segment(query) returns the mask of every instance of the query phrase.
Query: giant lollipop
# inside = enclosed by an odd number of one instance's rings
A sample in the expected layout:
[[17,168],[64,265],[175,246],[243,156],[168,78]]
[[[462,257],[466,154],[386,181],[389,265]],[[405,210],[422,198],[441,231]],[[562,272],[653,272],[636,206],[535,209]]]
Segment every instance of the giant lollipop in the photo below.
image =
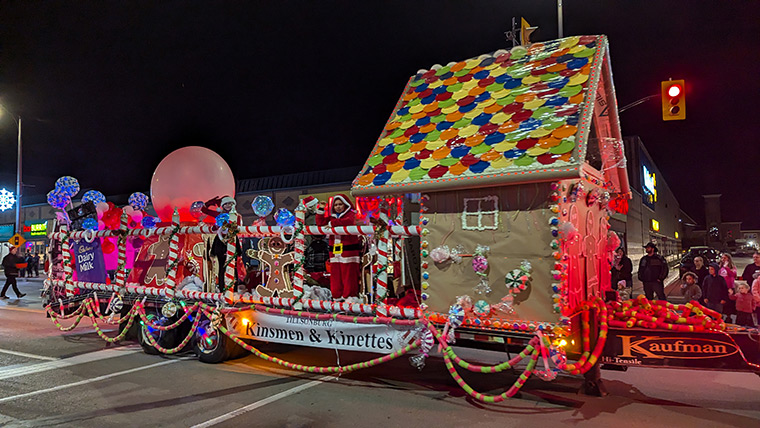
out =
[[218,196],[227,195],[234,197],[235,191],[235,179],[227,163],[216,153],[206,148],[195,146],[190,146],[176,150],[168,155],[160,162],[153,175],[151,183],[151,197],[155,211],[162,220],[171,221],[174,206],[178,208],[181,221],[195,221],[195,217],[191,213],[190,208],[194,201],[205,201]]

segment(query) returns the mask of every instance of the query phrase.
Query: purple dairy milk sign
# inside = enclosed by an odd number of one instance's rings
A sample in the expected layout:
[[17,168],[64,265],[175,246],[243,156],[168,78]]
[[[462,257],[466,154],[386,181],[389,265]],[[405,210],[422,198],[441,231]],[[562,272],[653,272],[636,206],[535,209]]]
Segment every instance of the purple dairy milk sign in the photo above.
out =
[[76,267],[77,277],[77,281],[100,283],[106,283],[106,272],[100,239],[96,239],[92,242],[81,240],[73,244],[73,249]]

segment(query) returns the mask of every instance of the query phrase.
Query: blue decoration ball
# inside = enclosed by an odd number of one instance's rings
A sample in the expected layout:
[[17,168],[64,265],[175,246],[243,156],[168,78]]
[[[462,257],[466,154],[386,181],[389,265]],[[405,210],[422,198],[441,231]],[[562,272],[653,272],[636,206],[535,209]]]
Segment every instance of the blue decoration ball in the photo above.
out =
[[283,226],[291,226],[295,224],[295,218],[293,214],[288,209],[282,208],[277,211],[275,215],[275,219],[278,225],[282,227]]
[[258,195],[253,201],[251,205],[253,211],[257,216],[261,217],[265,217],[271,213],[274,208],[274,204],[271,198],[268,196]]
[[49,191],[47,197],[47,201],[51,206],[55,208],[62,209],[67,206],[70,202],[70,198],[56,189]]
[[73,198],[80,190],[80,186],[78,182],[74,177],[68,176],[63,176],[56,180],[55,186],[55,190],[69,198]]
[[130,195],[128,199],[128,203],[134,209],[139,211],[144,210],[147,206],[149,202],[148,196],[140,192],[135,192]]
[[202,213],[202,209],[205,205],[203,201],[196,201],[191,204],[190,209],[190,213],[194,218],[198,219],[201,217]]
[[154,228],[156,225],[156,221],[155,217],[149,216],[147,216],[142,219],[141,223],[144,228],[149,229]]
[[105,196],[100,192],[96,190],[90,190],[85,192],[81,200],[82,203],[91,202],[96,205],[102,202],[106,202]]
[[215,224],[220,227],[225,223],[229,221],[230,217],[229,214],[225,213],[221,213],[216,217]]
[[98,230],[98,222],[96,219],[92,218],[88,218],[83,221],[82,225],[84,229],[87,229]]

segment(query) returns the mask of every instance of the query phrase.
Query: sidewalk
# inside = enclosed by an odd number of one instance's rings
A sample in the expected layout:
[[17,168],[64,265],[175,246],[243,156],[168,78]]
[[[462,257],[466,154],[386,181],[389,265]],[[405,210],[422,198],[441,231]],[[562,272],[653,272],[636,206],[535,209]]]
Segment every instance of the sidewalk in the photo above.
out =
[[[10,308],[25,308],[42,310],[42,299],[40,296],[43,286],[44,277],[40,276],[35,278],[17,278],[18,289],[27,295],[18,300],[11,286],[6,292],[8,299],[0,300],[0,309],[7,307]],[[4,273],[0,273],[0,287],[4,286],[6,279]]]

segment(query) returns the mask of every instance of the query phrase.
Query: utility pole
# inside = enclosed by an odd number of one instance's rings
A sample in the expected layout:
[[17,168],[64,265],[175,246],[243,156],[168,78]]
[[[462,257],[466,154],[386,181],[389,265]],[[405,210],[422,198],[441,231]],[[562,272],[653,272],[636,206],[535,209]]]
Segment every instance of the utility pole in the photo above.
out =
[[563,38],[563,4],[562,0],[557,0],[558,20],[558,38]]
[[21,118],[19,115],[17,123],[18,128],[17,145],[17,166],[16,189],[16,199],[15,232],[21,234],[22,230],[20,223],[21,209],[22,187],[22,129]]

